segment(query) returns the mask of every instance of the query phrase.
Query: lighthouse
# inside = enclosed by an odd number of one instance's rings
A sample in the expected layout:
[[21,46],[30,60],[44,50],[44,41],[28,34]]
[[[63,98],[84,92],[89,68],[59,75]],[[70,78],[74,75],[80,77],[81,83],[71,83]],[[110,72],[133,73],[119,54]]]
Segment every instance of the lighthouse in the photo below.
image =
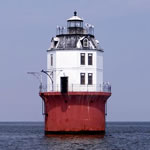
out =
[[44,102],[45,126],[45,134],[74,133],[105,133],[105,107],[107,99],[111,96],[111,87],[109,82],[103,82],[103,54],[104,50],[100,46],[99,41],[95,39],[94,32],[94,26],[90,24],[84,24],[84,20],[78,16],[76,11],[73,16],[67,20],[67,28],[59,26],[57,26],[56,31],[56,36],[51,39],[50,47],[47,51],[47,71],[42,71],[47,74],[47,83],[46,87],[40,92],[40,96],[41,96]]

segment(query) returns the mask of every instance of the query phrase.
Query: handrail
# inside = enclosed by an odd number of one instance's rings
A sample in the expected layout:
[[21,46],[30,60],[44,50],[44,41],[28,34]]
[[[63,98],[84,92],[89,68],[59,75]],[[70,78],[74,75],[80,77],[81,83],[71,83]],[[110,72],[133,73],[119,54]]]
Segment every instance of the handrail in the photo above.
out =
[[[105,84],[94,84],[90,85],[86,84],[82,85],[78,84],[69,84],[67,88],[68,88],[67,91],[70,92],[83,92],[81,91],[86,92],[84,91],[89,92],[111,92],[111,85],[107,82],[103,83]],[[46,85],[42,85],[42,92],[60,92],[61,90],[61,85],[59,84],[53,84],[53,87],[52,84],[48,84]]]

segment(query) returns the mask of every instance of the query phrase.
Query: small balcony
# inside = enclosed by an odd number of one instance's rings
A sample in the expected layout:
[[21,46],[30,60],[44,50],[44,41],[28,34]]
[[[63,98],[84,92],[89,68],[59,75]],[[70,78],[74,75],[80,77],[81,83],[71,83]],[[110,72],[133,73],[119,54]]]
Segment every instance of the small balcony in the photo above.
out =
[[[66,89],[67,92],[104,92],[111,93],[111,85],[107,82],[103,83],[105,84],[101,84],[97,85],[99,84],[87,85],[73,84],[69,84]],[[62,92],[62,87],[60,84],[56,84],[52,85],[52,84],[47,85],[49,84],[40,86],[40,92]]]

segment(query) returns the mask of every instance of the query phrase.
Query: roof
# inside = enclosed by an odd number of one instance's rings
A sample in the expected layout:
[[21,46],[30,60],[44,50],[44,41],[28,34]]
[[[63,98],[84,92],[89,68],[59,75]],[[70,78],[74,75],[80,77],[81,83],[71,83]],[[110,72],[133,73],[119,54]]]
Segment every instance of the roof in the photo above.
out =
[[67,20],[67,21],[71,21],[75,20],[79,21],[83,21],[84,20],[77,16],[72,16],[72,17]]
[[83,19],[81,19],[81,18],[77,16],[77,12],[75,10],[74,15],[75,16],[73,16],[66,21],[72,21],[76,20],[79,21],[83,21]]

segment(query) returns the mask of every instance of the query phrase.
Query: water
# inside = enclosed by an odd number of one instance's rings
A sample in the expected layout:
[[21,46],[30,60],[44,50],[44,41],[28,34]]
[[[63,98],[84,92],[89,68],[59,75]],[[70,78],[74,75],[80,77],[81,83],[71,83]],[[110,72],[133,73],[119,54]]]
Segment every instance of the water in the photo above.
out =
[[101,136],[97,135],[85,135],[87,136],[81,135],[57,135],[49,137],[45,137],[44,134],[44,124],[39,122],[34,123],[32,122],[15,122],[11,123],[3,122],[4,123],[0,123],[0,150],[150,150],[150,122],[121,122],[123,123],[115,122],[111,122],[107,123],[106,134],[103,139]]

